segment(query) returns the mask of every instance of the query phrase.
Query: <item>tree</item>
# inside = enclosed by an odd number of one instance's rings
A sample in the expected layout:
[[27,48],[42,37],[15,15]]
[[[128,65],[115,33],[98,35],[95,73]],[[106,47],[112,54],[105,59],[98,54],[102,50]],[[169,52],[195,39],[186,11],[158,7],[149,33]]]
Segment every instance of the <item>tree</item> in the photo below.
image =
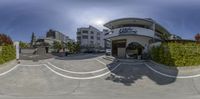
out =
[[69,52],[73,53],[73,44],[70,42],[67,43],[67,48]]
[[80,51],[80,45],[81,44],[77,43],[72,44],[74,45],[74,51],[72,52],[77,53]]
[[196,39],[197,43],[200,43],[200,33],[197,33],[195,36],[195,41]]
[[10,37],[5,34],[0,34],[0,46],[3,45],[12,45],[13,43],[13,42]]
[[24,42],[20,41],[19,44],[20,48],[28,48],[28,44]]
[[36,40],[35,33],[33,31],[31,38],[31,46],[35,45]]
[[62,48],[63,48],[61,43],[56,41],[54,41],[53,46],[53,48],[57,50],[56,52],[58,53]]
[[80,44],[79,43],[69,42],[67,44],[67,50],[68,48],[69,52],[74,53],[76,53],[80,51]]

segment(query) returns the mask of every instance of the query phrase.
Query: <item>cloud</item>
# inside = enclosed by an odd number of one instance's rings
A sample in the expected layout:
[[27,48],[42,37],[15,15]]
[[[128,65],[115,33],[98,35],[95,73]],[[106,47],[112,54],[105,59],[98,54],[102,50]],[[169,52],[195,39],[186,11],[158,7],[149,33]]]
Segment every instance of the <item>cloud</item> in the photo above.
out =
[[[94,20],[102,19],[106,22],[119,18],[127,17],[131,17],[152,18],[165,27],[171,32],[179,35],[185,38],[189,39],[193,39],[194,34],[200,31],[199,27],[200,25],[200,14],[198,13],[200,9],[200,2],[197,0],[136,0],[78,0],[1,0],[0,3],[0,31],[11,35],[13,39],[18,40],[22,40],[29,41],[30,39],[31,32],[36,32],[38,36],[44,36],[46,31],[51,28],[58,30],[68,35],[73,38],[76,38],[76,29],[83,26],[94,25],[95,27]],[[102,30],[103,26],[96,26]]]

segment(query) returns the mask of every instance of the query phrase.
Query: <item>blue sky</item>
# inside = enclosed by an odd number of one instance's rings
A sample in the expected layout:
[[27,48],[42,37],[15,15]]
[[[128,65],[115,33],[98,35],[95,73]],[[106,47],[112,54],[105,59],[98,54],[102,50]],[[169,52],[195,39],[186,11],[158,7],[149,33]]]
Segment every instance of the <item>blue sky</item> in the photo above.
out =
[[152,18],[162,25],[167,28],[170,32],[180,36],[186,39],[194,39],[194,35],[200,32],[200,0],[0,0],[0,33],[5,33],[12,37],[13,40],[29,41],[31,36],[31,32],[35,32],[37,36],[44,36],[48,29],[54,29],[64,33],[72,38],[76,38],[76,29],[79,27],[91,25],[95,26],[100,29],[105,28],[101,25],[96,24],[98,21],[107,22],[114,19],[126,17]]

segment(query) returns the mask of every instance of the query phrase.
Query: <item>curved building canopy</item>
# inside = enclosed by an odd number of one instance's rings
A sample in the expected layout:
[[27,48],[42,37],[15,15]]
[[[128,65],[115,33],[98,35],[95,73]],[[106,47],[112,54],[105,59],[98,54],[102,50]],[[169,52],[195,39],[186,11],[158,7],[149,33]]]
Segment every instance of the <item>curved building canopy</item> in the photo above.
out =
[[152,19],[148,18],[143,18],[145,19],[141,18],[121,18],[123,19],[119,19],[113,20],[103,25],[106,27],[110,29],[112,29],[124,27],[132,27],[130,26],[137,27],[141,27],[149,29],[152,29],[152,31],[155,24],[155,31],[161,33],[170,34],[170,32],[169,32],[163,27]]

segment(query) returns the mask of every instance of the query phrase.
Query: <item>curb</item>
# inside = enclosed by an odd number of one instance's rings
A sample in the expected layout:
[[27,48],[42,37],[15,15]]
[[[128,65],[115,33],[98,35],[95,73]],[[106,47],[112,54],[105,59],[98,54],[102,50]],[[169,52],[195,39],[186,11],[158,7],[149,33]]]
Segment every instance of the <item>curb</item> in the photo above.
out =
[[161,64],[158,63],[154,61],[150,60],[149,62],[150,62],[158,66],[163,69],[165,69],[169,71],[172,70],[170,71],[174,71],[176,69],[178,71],[178,75],[189,75],[187,74],[191,75],[189,74],[193,75],[196,74],[200,74],[200,66],[196,66],[184,67],[171,67]]
[[0,64],[0,70],[3,66],[4,67],[11,65],[14,65],[12,64],[17,65],[18,63],[16,59],[9,61],[3,64]]

